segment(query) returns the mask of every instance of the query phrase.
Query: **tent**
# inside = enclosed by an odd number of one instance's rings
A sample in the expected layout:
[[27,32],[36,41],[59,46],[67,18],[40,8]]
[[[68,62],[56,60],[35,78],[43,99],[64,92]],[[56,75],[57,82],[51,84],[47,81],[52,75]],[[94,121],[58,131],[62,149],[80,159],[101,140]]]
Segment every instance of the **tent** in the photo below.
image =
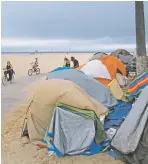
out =
[[93,60],[87,63],[86,64],[86,65],[81,68],[81,71],[85,73],[85,74],[94,77],[92,78],[96,78],[98,77],[107,79],[111,80],[111,77],[107,69],[104,64],[101,64],[103,63],[99,60]]
[[117,104],[117,100],[111,94],[108,88],[99,82],[94,79],[91,76],[85,75],[83,72],[73,69],[69,70],[65,70],[54,72],[48,72],[47,77],[47,79],[62,79],[69,80],[75,83],[87,92],[88,94],[89,95],[94,98],[98,101],[104,105],[108,108],[112,108],[113,106]]
[[148,72],[145,72],[135,78],[130,85],[126,93],[125,94],[126,97],[130,99],[135,98],[137,98],[141,92],[148,84]]
[[108,110],[106,107],[91,97],[82,89],[74,83],[72,81],[60,79],[53,79],[49,80],[42,80],[38,86],[32,99],[27,116],[27,121],[25,126],[24,131],[28,133],[29,138],[32,143],[37,144],[42,144],[43,140],[47,145],[48,150],[56,152],[60,156],[67,154],[71,155],[75,154],[79,154],[84,152],[88,149],[94,140],[98,144],[106,139],[106,135],[103,127],[99,119],[101,115],[107,114]]
[[125,120],[122,124],[120,128],[118,130],[111,143],[111,144],[113,148],[120,158],[123,161],[128,164],[147,164],[148,162],[148,95],[147,97],[148,89],[148,85],[142,92],[129,113]]
[[116,79],[116,73],[119,73],[123,75],[124,76],[126,76],[126,69],[124,64],[117,58],[113,56],[102,56],[101,59],[102,63],[106,66],[109,72],[112,79]]
[[109,55],[107,54],[102,52],[98,52],[94,54],[93,55],[89,60],[89,61],[96,60],[96,59],[99,60],[101,59],[102,55]]
[[130,63],[133,58],[133,56],[127,51],[123,49],[117,49],[117,50],[112,52],[111,55],[116,57],[120,59],[124,64],[126,64]]
[[[110,148],[110,144],[113,136],[112,129],[116,132],[122,123],[124,119],[128,114],[131,108],[131,103],[119,101],[115,104],[108,110],[104,105],[100,103],[89,95],[81,88],[76,84],[70,80],[64,79],[50,79],[48,80],[43,80],[37,85],[33,96],[28,106],[27,119],[23,127],[22,136],[28,136],[31,142],[38,146],[42,147],[46,147],[49,153],[53,152],[62,157],[67,154],[70,155],[80,154],[87,155],[92,155],[97,153],[106,151],[113,156],[115,154]],[[94,84],[89,80],[90,77],[88,75],[88,83],[91,88],[95,85],[98,95],[105,95],[105,98],[108,97],[108,89],[104,86],[106,89],[102,90],[103,86],[102,84],[99,86],[100,92],[97,88],[98,83],[96,80],[92,79],[97,85]],[[64,70],[62,71],[52,72],[48,74],[61,74],[65,71],[73,71],[78,72],[83,76],[87,76],[81,72],[74,70]]]
[[[116,75],[118,73],[122,74],[122,76],[126,76],[126,68],[125,68],[125,65],[117,58],[113,56],[109,56],[109,55],[102,55],[100,60],[101,61],[101,64],[98,62],[98,65],[101,65],[100,67],[98,66],[98,67],[94,67],[92,66],[92,67],[89,67],[89,70],[87,70],[91,72],[91,74],[93,74],[98,71],[100,74],[98,74],[98,77],[94,77],[98,81],[107,86],[113,79],[117,79]],[[90,63],[90,62],[89,62],[81,66],[77,69],[80,70],[80,71],[83,70],[83,69],[86,65],[88,65],[88,63]],[[107,68],[109,75],[110,75],[111,79],[108,78],[108,74],[106,73],[107,71],[106,71],[106,68]],[[97,60],[93,60],[93,61],[91,61],[91,64],[92,62],[96,62]],[[104,76],[100,76],[101,74],[100,72],[102,72]],[[106,68],[104,68],[104,65]],[[98,69],[98,70],[95,70],[95,69]],[[101,64],[103,64],[102,66]],[[98,60],[99,61],[99,60]],[[93,72],[94,72],[94,73]]]

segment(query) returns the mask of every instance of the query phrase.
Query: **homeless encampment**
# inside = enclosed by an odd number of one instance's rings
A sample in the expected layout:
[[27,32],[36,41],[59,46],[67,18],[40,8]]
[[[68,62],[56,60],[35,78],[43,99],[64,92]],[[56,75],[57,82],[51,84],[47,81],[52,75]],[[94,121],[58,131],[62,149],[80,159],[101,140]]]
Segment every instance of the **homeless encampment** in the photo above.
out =
[[139,97],[135,103],[133,107],[117,132],[111,143],[112,146],[114,150],[118,155],[122,161],[123,161],[127,164],[148,164],[148,94],[148,85],[142,92]]
[[[126,102],[118,101],[116,105],[112,106],[112,108],[108,109],[102,104],[98,101],[90,96],[81,88],[73,82],[68,80],[60,79],[51,79],[47,80],[44,80],[40,82],[28,108],[27,119],[26,123],[24,126],[22,136],[28,136],[31,142],[41,147],[46,147],[49,153],[54,152],[59,156],[79,154],[88,155],[92,155],[101,152],[107,151],[110,153],[112,152],[107,148],[110,147],[111,137],[108,138],[108,134],[110,137],[110,130],[113,128],[117,130],[129,112],[131,108],[131,104]],[[105,92],[107,94],[106,90],[102,90],[101,94]],[[105,119],[101,120],[102,115]]]

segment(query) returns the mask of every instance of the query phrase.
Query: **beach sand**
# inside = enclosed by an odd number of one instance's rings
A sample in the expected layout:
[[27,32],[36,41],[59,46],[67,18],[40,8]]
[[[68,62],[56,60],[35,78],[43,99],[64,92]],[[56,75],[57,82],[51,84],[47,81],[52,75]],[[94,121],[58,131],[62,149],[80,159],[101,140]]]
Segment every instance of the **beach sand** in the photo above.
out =
[[6,65],[7,61],[11,61],[12,64],[16,73],[16,75],[17,77],[26,76],[28,75],[28,71],[31,67],[30,63],[36,60],[35,59],[37,56],[39,63],[39,68],[41,69],[41,73],[46,73],[52,69],[56,68],[57,67],[63,66],[64,62],[64,58],[65,56],[69,58],[69,60],[71,56],[73,56],[78,60],[80,64],[83,64],[94,54],[90,53],[82,53],[84,54],[78,53],[68,53],[70,54],[62,53],[52,53],[46,54],[41,53],[32,55],[26,54],[6,54],[2,55],[2,67],[3,69]]
[[[85,63],[92,55],[92,54],[43,54],[36,55],[22,54],[6,54],[2,56],[2,68],[5,66],[7,61],[9,60],[11,61],[16,72],[16,80],[14,84],[8,84],[8,86],[2,87],[2,105],[2,110],[6,110],[4,115],[2,115],[2,137],[1,141],[2,145],[2,164],[81,164],[122,164],[122,162],[114,159],[108,155],[104,153],[105,154],[99,154],[91,156],[84,156],[80,155],[74,156],[65,156],[64,158],[60,158],[55,155],[49,157],[46,149],[40,149],[36,146],[30,143],[24,145],[21,139],[21,132],[25,116],[26,109],[28,105],[27,96],[20,97],[25,94],[31,96],[33,92],[31,92],[32,89],[37,83],[40,79],[45,78],[45,74],[49,71],[59,66],[63,66],[63,60],[65,56],[69,57],[74,56],[79,60],[81,64]],[[42,74],[39,76],[28,77],[27,72],[30,67],[30,63],[34,60],[35,57],[38,57],[40,69]],[[5,105],[9,102],[9,105]],[[7,108],[7,110],[3,109],[3,108]]]

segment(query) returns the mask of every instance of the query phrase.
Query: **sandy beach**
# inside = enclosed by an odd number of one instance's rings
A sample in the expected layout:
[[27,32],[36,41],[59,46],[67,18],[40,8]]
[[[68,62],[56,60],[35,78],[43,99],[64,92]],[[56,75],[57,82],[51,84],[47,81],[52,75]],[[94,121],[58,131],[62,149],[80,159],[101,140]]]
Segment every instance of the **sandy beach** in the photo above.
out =
[[[13,83],[6,86],[2,86],[2,164],[48,164],[46,163],[55,164],[81,164],[79,163],[86,164],[122,164],[122,162],[114,159],[106,154],[99,154],[92,156],[83,156],[79,155],[75,156],[65,156],[64,158],[60,158],[55,155],[51,156],[48,156],[46,149],[40,149],[31,143],[25,144],[21,141],[21,132],[23,124],[23,121],[26,115],[25,116],[26,109],[28,105],[27,96],[25,95],[31,95],[33,86],[41,79],[45,78],[46,73],[51,70],[59,66],[63,66],[63,60],[65,56],[69,58],[72,56],[79,60],[80,64],[84,63],[93,55],[88,53],[89,54],[40,54],[36,55],[22,54],[8,54],[2,55],[2,68],[5,67],[7,60],[11,61],[12,64],[16,73],[15,79]],[[39,66],[41,70],[41,75],[34,75],[30,78],[27,74],[28,70],[31,66],[30,63],[33,62],[35,57],[37,57],[39,61]]]
[[71,56],[74,56],[79,62],[81,64],[85,63],[93,54],[91,53],[67,53],[69,54],[63,53],[49,53],[43,54],[45,53],[41,53],[37,54],[31,54],[33,55],[27,54],[6,54],[2,55],[2,59],[1,57],[2,63],[2,68],[6,66],[6,62],[9,61],[11,61],[12,64],[16,73],[16,77],[27,76],[28,70],[29,69],[31,68],[30,62],[31,63],[36,59],[34,58],[38,58],[39,64],[40,70],[41,68],[41,73],[46,73],[52,69],[56,68],[57,67],[63,66],[64,62],[64,58],[65,56],[69,58],[69,60]]

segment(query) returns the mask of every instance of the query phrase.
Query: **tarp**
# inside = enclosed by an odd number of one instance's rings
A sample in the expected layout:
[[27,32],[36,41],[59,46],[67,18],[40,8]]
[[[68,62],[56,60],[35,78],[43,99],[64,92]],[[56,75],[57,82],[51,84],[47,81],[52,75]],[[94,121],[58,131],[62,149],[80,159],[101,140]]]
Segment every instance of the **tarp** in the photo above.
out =
[[111,80],[111,77],[105,65],[103,64],[102,63],[100,60],[94,60],[87,62],[86,65],[81,68],[80,71],[84,72],[85,74],[90,76],[94,78],[98,78],[98,77],[107,79]]
[[126,93],[125,92],[125,96],[129,98],[129,99],[138,97],[139,95],[142,91],[148,84],[148,72],[145,72],[135,78],[130,85]]
[[[33,98],[32,97],[32,102],[30,107],[29,108],[27,123],[27,127],[29,136],[31,142],[38,141],[42,141],[45,135],[45,133],[47,129],[50,125],[51,119],[53,115],[53,111],[57,103],[61,103],[66,105],[69,106],[74,107],[80,110],[87,110],[94,111],[97,116],[103,115],[107,113],[108,109],[103,105],[96,100],[91,97],[81,88],[77,85],[71,81],[60,79],[52,79],[50,80],[43,80],[37,85],[37,89]],[[59,72],[61,71],[56,71]]]
[[[66,154],[72,155],[77,154],[90,155],[102,152],[103,151],[110,145],[111,139],[106,139],[106,135],[104,135],[104,129],[101,129],[101,126],[97,126],[95,125],[100,124],[100,122],[93,111],[83,110],[79,110],[75,108],[67,106],[65,106],[62,104],[57,104],[57,106],[55,107],[53,116],[49,129],[48,128],[45,136],[43,142],[46,143],[49,153],[53,151],[54,152],[59,156],[63,156]],[[109,115],[106,116],[105,124],[104,125],[105,129],[109,129],[109,131],[111,127],[115,129],[118,129],[124,117],[126,117],[131,108],[131,103],[127,103],[122,101],[118,101],[118,103],[112,110]],[[96,140],[94,140],[94,139],[96,135],[98,136]],[[112,153],[113,155],[113,150]]]
[[59,71],[67,69],[74,69],[70,67],[59,67],[54,69],[50,72],[52,72]]
[[[82,113],[77,110],[75,112],[75,109],[71,110],[69,108],[65,109],[62,105],[62,107],[55,107],[53,117],[50,126],[48,131],[47,129],[46,135],[44,139],[44,141],[47,145],[48,151],[53,151],[57,153],[57,155],[62,156],[66,154],[72,155],[81,153],[88,149],[94,140],[96,133],[96,122],[95,124],[96,118],[90,117],[88,116],[91,116],[84,113],[85,112]],[[103,127],[101,128],[103,129],[99,129],[99,131],[102,137],[100,138],[99,139],[99,143],[106,139],[106,135],[105,135]]]
[[104,105],[108,108],[110,108],[117,104],[117,100],[111,94],[108,88],[102,84],[92,78],[93,77],[88,76],[81,72],[73,69],[71,70],[66,70],[55,72],[50,72],[47,74],[47,78],[50,79],[63,79],[72,81],[85,90],[90,96],[94,98],[98,101]]
[[96,60],[94,59],[100,60],[103,54],[104,55],[109,55],[107,54],[102,52],[98,52],[94,54],[93,55],[89,60],[89,61]]
[[147,94],[148,92],[148,85],[143,91],[135,103],[133,107],[129,113],[125,120],[117,132],[115,136],[112,141],[111,145],[120,152],[124,154],[128,154],[134,152],[136,149],[138,145],[143,132],[146,124],[148,120],[148,98]]
[[131,61],[134,57],[127,51],[123,49],[117,49],[117,50],[111,53],[111,55],[116,57],[120,59],[124,64],[127,64],[131,62]]

